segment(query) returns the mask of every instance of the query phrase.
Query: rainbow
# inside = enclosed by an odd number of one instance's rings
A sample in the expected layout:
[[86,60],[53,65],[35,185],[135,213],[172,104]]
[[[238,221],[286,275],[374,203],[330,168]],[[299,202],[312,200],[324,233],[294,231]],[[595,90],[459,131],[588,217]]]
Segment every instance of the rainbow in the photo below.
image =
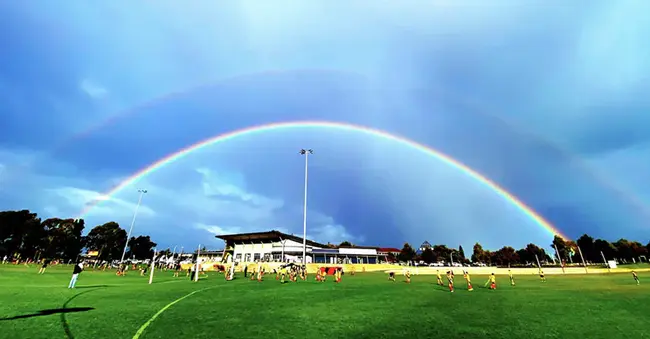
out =
[[209,146],[241,137],[275,130],[305,128],[327,128],[358,132],[396,142],[436,158],[482,184],[516,207],[530,219],[553,235],[557,235],[565,239],[569,239],[548,221],[515,196],[488,178],[457,160],[443,153],[418,142],[380,130],[353,124],[328,121],[295,121],[287,122],[272,123],[248,127],[215,136],[186,147],[157,161],[132,175],[101,196],[105,199],[97,199],[88,204],[78,218],[82,218],[102,201],[106,200],[159,169],[184,157],[193,152]]

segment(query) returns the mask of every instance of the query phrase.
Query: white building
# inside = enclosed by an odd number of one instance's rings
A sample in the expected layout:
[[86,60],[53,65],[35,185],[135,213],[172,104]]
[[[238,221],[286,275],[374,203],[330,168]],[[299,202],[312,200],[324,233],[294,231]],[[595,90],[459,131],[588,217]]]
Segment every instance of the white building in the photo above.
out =
[[[227,235],[220,235],[216,237],[225,241],[225,252],[230,254],[235,262],[255,262],[259,261],[274,262],[302,262],[303,244],[303,238],[273,230],[267,232],[263,232]],[[369,247],[333,248],[327,245],[308,240],[306,240],[306,263],[329,263],[333,264],[346,262],[351,263],[376,263],[379,259],[377,248]]]

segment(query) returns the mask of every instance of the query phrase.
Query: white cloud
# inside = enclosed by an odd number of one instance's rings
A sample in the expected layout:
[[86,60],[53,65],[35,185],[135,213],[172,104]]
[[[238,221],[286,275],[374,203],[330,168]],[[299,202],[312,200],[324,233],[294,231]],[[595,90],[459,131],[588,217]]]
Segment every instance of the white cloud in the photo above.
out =
[[[138,203],[129,202],[125,200],[114,197],[107,196],[99,192],[67,186],[50,189],[46,189],[46,192],[52,193],[68,203],[69,206],[74,207],[80,206],[84,209],[90,205],[97,204],[88,214],[88,216],[99,217],[116,217],[134,215]],[[150,217],[156,214],[151,208],[142,203],[138,209],[138,217]]]
[[108,90],[100,85],[94,82],[89,79],[83,79],[79,85],[81,90],[89,96],[94,99],[99,99],[103,98],[108,95]]
[[[192,159],[187,159],[185,164],[173,164],[140,180],[131,188],[127,187],[110,196],[103,194],[126,176],[124,172],[107,179],[104,174],[98,179],[91,174],[81,174],[73,167],[48,158],[49,167],[21,167],[20,171],[11,166],[6,167],[9,172],[20,172],[21,180],[11,181],[11,194],[0,198],[0,207],[11,209],[29,208],[44,218],[53,217],[75,217],[83,210],[93,206],[83,217],[89,227],[111,221],[116,221],[124,228],[129,228],[138,198],[137,188],[144,187],[148,190],[139,209],[133,235],[149,234],[161,246],[184,245],[199,243],[214,247],[222,246],[215,236],[219,234],[275,230],[287,233],[302,234],[302,211],[300,203],[287,204],[282,197],[264,195],[247,188],[246,181],[242,174],[233,171],[219,170],[206,166],[194,166]],[[315,240],[324,242],[357,241],[346,228],[318,211],[310,211],[309,221],[310,233]],[[63,167],[63,173],[76,173],[72,176],[38,172]],[[9,159],[24,159],[26,155],[15,156]]]
[[197,223],[196,222],[195,227],[199,229],[205,230],[215,235],[224,235],[241,233],[242,232],[242,228],[240,227],[209,225],[201,223]]
[[317,211],[308,210],[307,217],[307,238],[313,240],[321,242],[328,242],[337,244],[344,241],[349,241],[353,243],[362,243],[365,239],[364,235],[356,236],[350,233],[346,227],[338,223],[331,217],[323,214]]

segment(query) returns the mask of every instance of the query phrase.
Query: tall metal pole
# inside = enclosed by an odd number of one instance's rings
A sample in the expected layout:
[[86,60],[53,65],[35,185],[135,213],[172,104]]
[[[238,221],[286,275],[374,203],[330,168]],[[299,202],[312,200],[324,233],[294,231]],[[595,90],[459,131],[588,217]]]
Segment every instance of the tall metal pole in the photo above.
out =
[[121,263],[123,263],[126,252],[128,245],[136,219],[138,212],[143,196],[143,195],[147,193],[147,190],[141,189],[138,190],[139,194],[140,193],[139,197],[134,213],[133,217],[127,237],[127,239],[124,247],[122,256],[120,262]]
[[154,273],[155,269],[156,253],[156,248],[154,248],[152,260],[151,259],[150,271],[149,284],[152,284],[153,280]]
[[304,186],[304,194],[303,217],[303,257],[302,261],[303,265],[306,265],[306,238],[307,216],[307,204],[308,182],[308,158],[310,154],[314,154],[312,149],[301,149],[299,154],[305,155]]
[[612,273],[611,272],[611,267],[610,267],[608,262],[605,257],[603,252],[601,250],[600,252],[603,259],[604,263],[608,269],[608,272]]
[[580,257],[581,255],[581,260],[585,269],[585,272],[588,273],[588,269],[582,252],[580,247],[577,245],[576,245],[579,251]]
[[200,255],[201,246],[200,243],[197,249],[196,267],[195,276],[194,275],[194,280],[196,283],[199,279],[199,274],[200,266],[199,265]]
[[557,245],[554,245],[558,258],[558,259],[560,262],[561,268],[564,275],[566,273],[565,270],[564,264],[560,255],[560,253],[557,247]]

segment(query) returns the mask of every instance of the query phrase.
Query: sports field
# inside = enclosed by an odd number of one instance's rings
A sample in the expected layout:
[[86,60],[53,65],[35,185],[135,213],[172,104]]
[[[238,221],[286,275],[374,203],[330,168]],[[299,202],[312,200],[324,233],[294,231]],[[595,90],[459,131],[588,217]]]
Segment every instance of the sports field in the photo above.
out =
[[312,281],[281,284],[268,274],[261,283],[238,276],[235,281],[225,282],[222,275],[212,272],[198,282],[190,282],[187,277],[173,278],[171,272],[156,272],[154,284],[148,286],[147,279],[134,272],[125,277],[116,277],[113,272],[88,271],[81,273],[76,290],[66,289],[73,268],[64,266],[49,268],[45,275],[37,275],[38,267],[0,265],[0,338],[90,338],[303,338],[486,338],[616,338],[650,338],[650,277],[648,273],[640,273],[641,285],[636,286],[630,274],[548,276],[548,282],[542,284],[535,275],[515,276],[517,286],[509,286],[507,277],[497,277],[498,289],[493,291],[482,287],[487,276],[473,276],[475,291],[465,291],[462,276],[456,276],[457,292],[449,293],[445,288],[435,285],[435,276],[414,276],[411,284],[404,283],[400,275],[393,284],[382,273],[359,273],[355,276],[344,276],[341,284]]

